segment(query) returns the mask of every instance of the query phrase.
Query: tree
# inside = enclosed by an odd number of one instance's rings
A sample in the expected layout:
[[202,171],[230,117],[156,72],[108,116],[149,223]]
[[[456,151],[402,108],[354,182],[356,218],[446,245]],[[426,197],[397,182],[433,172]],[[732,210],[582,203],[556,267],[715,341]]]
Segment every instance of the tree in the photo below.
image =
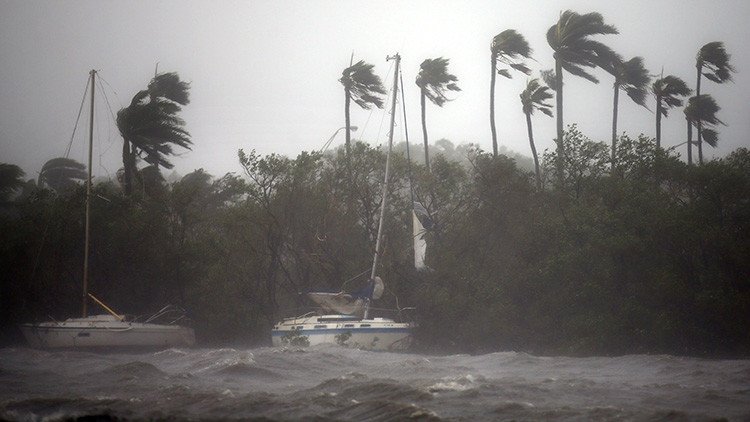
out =
[[647,70],[644,66],[642,57],[635,57],[627,61],[623,61],[619,56],[615,56],[612,61],[604,66],[604,69],[615,77],[614,86],[612,132],[611,150],[612,168],[614,170],[616,155],[617,129],[618,105],[619,91],[622,90],[637,104],[644,107],[647,93],[647,86],[650,81],[650,77]]
[[547,87],[539,83],[539,79],[535,78],[528,81],[525,89],[520,95],[522,109],[526,117],[527,127],[530,146],[534,161],[535,169],[535,173],[537,188],[541,188],[541,179],[538,155],[534,143],[531,116],[535,110],[539,110],[546,115],[552,117],[552,105],[544,102],[554,96]]
[[[696,69],[697,73],[696,90],[696,96],[701,96],[701,77],[703,76],[712,81],[719,84],[732,80],[731,73],[735,72],[734,68],[729,62],[731,55],[726,52],[723,42],[717,41],[708,43],[701,47],[696,57]],[[701,122],[698,120],[698,132],[697,139],[699,158],[699,163],[703,164],[702,145],[703,132]]]
[[682,106],[683,101],[680,97],[689,96],[692,92],[683,80],[673,75],[669,75],[652,82],[651,90],[656,99],[656,147],[661,149],[661,116],[667,117],[669,108]]
[[495,95],[495,89],[496,73],[510,79],[512,76],[508,69],[497,69],[497,61],[507,65],[511,68],[529,75],[531,70],[523,63],[522,58],[530,58],[532,50],[524,37],[513,29],[509,29],[500,33],[493,38],[491,45],[491,70],[490,93],[490,122],[492,138],[493,156],[498,156],[498,147],[494,113]]
[[173,154],[173,145],[189,149],[192,142],[189,133],[184,129],[185,123],[178,115],[182,106],[189,103],[189,84],[180,80],[176,72],[156,75],[149,84],[147,89],[139,92],[134,96],[129,106],[122,109],[117,113],[117,126],[123,138],[123,163],[124,169],[123,180],[125,195],[131,195],[133,179],[137,174],[136,161],[140,157],[150,164],[167,168],[174,167],[167,157]]
[[554,51],[556,84],[552,88],[556,90],[557,126],[557,170],[559,178],[562,178],[563,151],[563,69],[576,76],[582,77],[597,84],[599,79],[587,72],[585,68],[593,68],[612,61],[616,54],[607,46],[590,38],[594,35],[618,34],[617,29],[613,26],[604,23],[602,15],[594,12],[581,15],[575,12],[568,10],[560,14],[558,22],[550,27],[546,34],[548,43]]
[[87,177],[86,166],[72,159],[63,157],[51,159],[44,164],[40,172],[37,183],[40,188],[46,186],[54,190],[58,193],[72,186],[76,185],[78,181],[84,181]]
[[692,126],[699,127],[706,124],[710,128],[705,130],[706,136],[706,142],[713,147],[717,146],[718,138],[717,132],[712,127],[723,123],[716,115],[720,109],[713,98],[708,94],[692,96],[688,101],[688,104],[684,110],[687,122],[688,165],[692,165]]
[[450,60],[440,57],[435,59],[425,59],[420,66],[420,71],[416,79],[416,85],[420,88],[421,96],[421,115],[425,153],[425,164],[428,172],[430,168],[429,161],[428,138],[426,126],[426,116],[425,112],[426,98],[436,105],[441,107],[449,100],[446,95],[448,91],[461,91],[456,83],[458,79],[456,76],[449,73],[447,67]]
[[380,77],[373,73],[374,65],[366,63],[361,60],[347,68],[342,72],[342,76],[338,81],[344,86],[345,100],[345,118],[346,134],[345,147],[348,156],[350,152],[350,143],[351,139],[350,126],[350,102],[353,100],[360,107],[367,110],[371,109],[372,104],[382,109],[383,105],[383,96],[386,92]]
[[4,163],[0,163],[0,201],[5,202],[9,200],[14,192],[24,186],[23,178],[25,173],[21,168],[15,165]]

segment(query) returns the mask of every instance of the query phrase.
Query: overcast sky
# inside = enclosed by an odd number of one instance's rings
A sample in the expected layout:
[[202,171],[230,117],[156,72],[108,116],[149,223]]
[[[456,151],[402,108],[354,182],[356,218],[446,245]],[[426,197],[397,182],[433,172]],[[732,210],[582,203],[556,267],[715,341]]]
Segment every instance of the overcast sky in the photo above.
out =
[[[708,41],[724,41],[737,71],[734,83],[719,85],[704,80],[702,91],[714,95],[722,109],[719,116],[728,126],[720,128],[720,148],[707,150],[707,156],[721,156],[741,146],[747,146],[750,129],[750,50],[749,1],[743,0],[709,2],[694,0],[562,1],[540,0],[506,1],[191,1],[0,1],[0,161],[19,165],[33,178],[47,159],[65,155],[90,69],[97,69],[105,82],[105,92],[114,114],[153,78],[156,62],[160,72],[176,71],[191,84],[191,102],[183,112],[195,146],[172,160],[181,175],[201,167],[216,176],[240,170],[236,156],[239,148],[296,156],[299,151],[319,149],[337,128],[343,126],[343,90],[338,80],[352,55],[375,65],[375,71],[387,82],[391,79],[386,55],[401,53],[411,142],[421,142],[418,90],[413,82],[420,64],[425,58],[446,57],[463,90],[441,109],[428,104],[427,119],[431,141],[446,138],[457,144],[471,142],[491,151],[489,120],[489,46],[493,36],[506,29],[515,29],[525,36],[534,50],[533,70],[553,68],[552,51],[545,41],[546,30],[555,22],[561,10],[570,9],[580,13],[597,11],[621,33],[599,38],[627,58],[641,55],[652,74],[675,74],[695,88],[695,52]],[[565,124],[576,123],[592,139],[610,142],[613,78],[597,70],[598,86],[566,74]],[[529,156],[525,121],[518,98],[527,78],[517,73],[511,81],[498,77],[496,89],[499,144]],[[94,173],[112,176],[119,167],[122,142],[103,97],[98,97]],[[621,94],[618,131],[654,136],[653,98],[648,101],[651,111],[637,106]],[[365,112],[352,105],[352,124],[361,128],[354,136],[375,144],[384,142],[383,111]],[[685,122],[681,110],[674,110],[663,124],[663,144],[669,146],[685,141]],[[540,114],[533,118],[538,149],[553,148],[554,120]],[[71,157],[85,163],[85,117],[74,140]],[[332,145],[343,143],[341,132]]]

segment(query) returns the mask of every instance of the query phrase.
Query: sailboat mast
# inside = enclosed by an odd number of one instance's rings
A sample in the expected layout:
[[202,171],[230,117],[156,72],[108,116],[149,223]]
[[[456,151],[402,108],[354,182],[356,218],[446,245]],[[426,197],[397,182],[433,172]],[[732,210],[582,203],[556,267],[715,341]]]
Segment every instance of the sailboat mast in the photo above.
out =
[[383,188],[380,214],[378,230],[372,269],[370,279],[374,279],[376,272],[381,246],[382,235],[387,198],[391,155],[395,123],[396,101],[397,103],[398,89],[400,57],[398,53],[394,56],[388,56],[387,60],[395,59],[395,69],[393,81],[392,102],[390,121],[390,129],[388,141],[388,147],[385,171],[385,178]]
[[86,185],[85,229],[85,239],[84,254],[83,275],[82,306],[82,316],[87,318],[88,281],[90,230],[90,204],[92,177],[93,138],[94,122],[95,79],[96,73],[95,69],[90,71],[91,81],[91,92],[89,128],[88,168],[88,175]]

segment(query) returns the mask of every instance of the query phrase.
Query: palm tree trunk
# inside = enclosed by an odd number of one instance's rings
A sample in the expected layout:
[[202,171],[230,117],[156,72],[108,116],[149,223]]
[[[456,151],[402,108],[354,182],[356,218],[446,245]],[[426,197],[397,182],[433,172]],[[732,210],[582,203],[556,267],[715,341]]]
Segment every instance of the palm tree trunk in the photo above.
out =
[[661,124],[662,110],[661,97],[657,97],[656,100],[656,144],[657,152],[661,147]]
[[346,136],[345,137],[345,144],[346,156],[349,157],[350,153],[350,141],[351,137],[350,130],[350,102],[351,100],[349,87],[345,87],[345,127],[346,125],[345,132]]
[[688,164],[689,166],[693,165],[693,126],[691,121],[690,123],[690,119],[686,119],[688,123]]
[[426,126],[426,94],[423,88],[421,91],[421,116],[423,135],[424,143],[425,165],[429,174],[430,171],[430,167],[428,147],[428,138]]
[[617,132],[617,120],[618,110],[619,88],[619,84],[615,82],[614,87],[613,112],[612,130],[611,153],[611,171],[614,171],[616,162],[616,154]]
[[492,137],[493,157],[497,157],[498,153],[498,149],[494,110],[495,106],[495,93],[496,71],[496,59],[495,54],[491,54],[491,70],[490,93],[490,124]]
[[541,189],[541,179],[538,155],[536,150],[534,141],[533,136],[533,132],[531,120],[530,113],[525,113],[526,115],[527,128],[530,146],[532,154],[534,160],[535,170],[535,177],[538,190]]
[[[702,145],[702,121],[699,119],[697,122],[697,140],[699,160],[699,164],[701,165],[703,164]],[[701,82],[702,72],[702,66],[697,66],[697,73],[696,92],[696,96],[700,97]]]
[[563,81],[562,68],[560,60],[556,58],[555,65],[556,87],[556,104],[557,112],[556,116],[557,142],[557,158],[556,163],[558,180],[562,185],[563,177],[563,156],[564,152],[563,137]]

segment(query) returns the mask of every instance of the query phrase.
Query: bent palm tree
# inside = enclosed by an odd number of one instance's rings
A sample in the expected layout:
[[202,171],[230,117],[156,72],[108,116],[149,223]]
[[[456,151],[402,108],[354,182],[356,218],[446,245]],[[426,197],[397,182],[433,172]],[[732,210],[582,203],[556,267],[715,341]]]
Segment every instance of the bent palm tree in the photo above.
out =
[[560,14],[558,22],[550,27],[546,35],[548,43],[554,52],[556,84],[552,88],[556,90],[557,134],[557,165],[558,177],[562,179],[563,150],[563,69],[576,76],[582,77],[597,84],[599,79],[587,72],[585,68],[594,68],[612,60],[616,55],[610,48],[603,44],[590,38],[595,35],[618,34],[617,29],[613,26],[604,23],[602,15],[594,12],[581,15],[575,12],[568,10]]
[[77,184],[77,181],[84,181],[88,176],[85,165],[69,158],[60,157],[51,159],[44,164],[38,178],[37,185],[40,187],[46,186],[57,192],[59,192]]
[[430,170],[428,144],[428,138],[426,126],[426,112],[425,114],[426,99],[428,99],[437,106],[441,107],[450,99],[446,97],[447,91],[461,91],[456,83],[458,79],[455,75],[450,74],[447,69],[450,60],[440,57],[435,59],[425,59],[420,66],[420,71],[416,79],[416,85],[420,88],[421,96],[421,115],[423,134],[425,153],[425,163],[428,173]]
[[[723,42],[717,41],[708,43],[701,47],[696,57],[696,69],[697,73],[696,92],[696,96],[701,96],[701,77],[703,76],[712,81],[719,84],[732,80],[731,73],[735,72],[734,68],[729,62],[731,55],[726,52]],[[702,125],[699,120],[697,128],[698,130],[698,139],[697,139],[699,158],[700,165],[703,161],[702,150]]]
[[705,94],[694,96],[688,99],[688,104],[684,110],[687,122],[688,165],[692,165],[692,126],[698,127],[702,125],[706,125],[710,127],[704,131],[707,133],[706,142],[713,147],[717,146],[718,138],[718,133],[713,129],[716,125],[724,123],[716,116],[720,108],[710,95]]
[[139,157],[150,164],[170,168],[174,167],[167,157],[173,154],[173,145],[189,149],[192,142],[189,134],[184,128],[185,122],[178,115],[182,106],[189,103],[189,84],[181,81],[176,73],[168,73],[155,76],[149,84],[147,89],[139,92],[134,96],[129,106],[120,110],[117,114],[117,126],[123,138],[124,191],[126,195],[132,194],[132,182],[137,173],[136,161]]
[[647,93],[647,86],[650,81],[650,77],[647,70],[644,66],[643,57],[635,57],[627,61],[622,61],[622,58],[616,56],[611,62],[604,65],[604,69],[609,73],[615,77],[614,86],[612,131],[611,152],[611,165],[614,170],[616,156],[617,126],[619,91],[622,90],[637,104],[644,107]]
[[531,70],[522,62],[521,58],[530,58],[532,51],[524,37],[513,29],[509,29],[500,33],[493,38],[491,45],[491,70],[490,93],[490,122],[492,138],[493,154],[496,157],[498,153],[498,147],[494,113],[496,73],[510,79],[512,76],[508,69],[497,69],[497,61],[507,65],[511,68],[529,75]]
[[538,156],[535,146],[531,120],[531,116],[535,110],[539,110],[546,115],[552,117],[552,105],[544,102],[554,96],[547,87],[540,84],[539,79],[535,78],[528,81],[525,89],[520,95],[522,109],[526,117],[528,135],[535,166],[535,175],[537,187],[541,189],[541,179]]
[[684,103],[680,97],[689,96],[692,92],[684,81],[677,77],[669,74],[668,76],[658,79],[651,85],[651,90],[656,99],[656,145],[657,149],[661,148],[661,116],[668,117],[668,110],[674,107],[680,107]]
[[383,108],[383,96],[386,91],[379,76],[375,75],[373,72],[374,65],[366,63],[361,60],[347,68],[342,72],[342,76],[338,81],[344,86],[345,100],[345,120],[346,132],[345,145],[347,157],[349,156],[351,135],[350,128],[350,103],[352,99],[359,106],[364,109],[369,110],[373,104],[378,108]]

